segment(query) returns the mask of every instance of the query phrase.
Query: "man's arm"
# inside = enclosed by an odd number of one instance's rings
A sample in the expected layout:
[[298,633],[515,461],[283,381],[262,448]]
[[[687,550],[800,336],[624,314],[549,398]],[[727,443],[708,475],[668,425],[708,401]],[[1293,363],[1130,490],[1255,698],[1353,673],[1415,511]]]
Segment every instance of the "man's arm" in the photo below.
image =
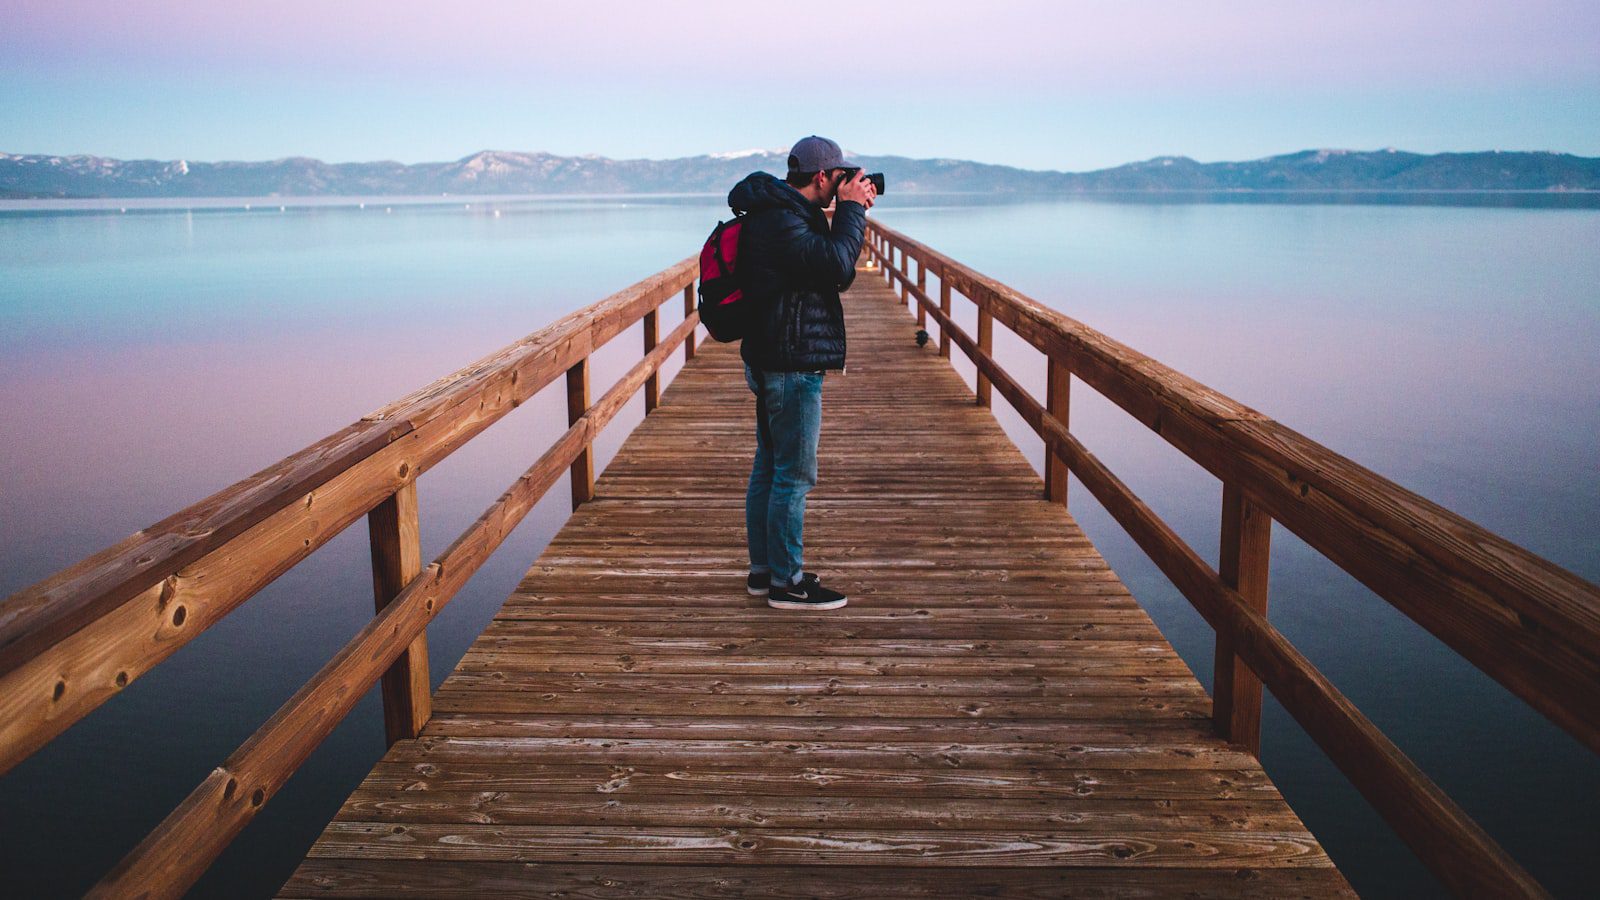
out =
[[843,290],[853,281],[856,271],[855,264],[864,241],[865,207],[858,202],[846,201],[836,205],[830,234],[823,235],[812,231],[810,225],[798,215],[787,214],[780,217],[773,242],[778,251],[779,265],[810,283]]
[[843,234],[851,235],[851,246],[845,264],[845,277],[837,284],[840,291],[848,289],[855,277],[857,271],[856,262],[860,254],[864,240],[866,209],[862,204],[852,201],[841,201],[836,203],[832,224],[834,236],[839,236],[844,228]]

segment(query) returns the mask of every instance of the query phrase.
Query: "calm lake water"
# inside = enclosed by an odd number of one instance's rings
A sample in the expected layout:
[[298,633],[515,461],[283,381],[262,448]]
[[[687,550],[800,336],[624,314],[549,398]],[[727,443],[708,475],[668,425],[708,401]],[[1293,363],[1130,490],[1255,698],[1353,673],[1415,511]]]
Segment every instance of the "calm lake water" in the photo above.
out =
[[[6,595],[285,456],[391,400],[692,253],[724,209],[715,197],[398,200],[220,202],[208,208],[0,208],[0,595]],[[1218,389],[1591,580],[1600,580],[1600,206],[1593,198],[1447,197],[1090,199],[1027,202],[890,195],[872,215]],[[108,869],[308,678],[372,613],[365,529],[359,523],[0,781],[0,867],[14,896],[76,896]],[[1271,618],[1367,714],[1553,891],[1572,896],[1592,888],[1587,859],[1600,842],[1600,761],[1281,528],[1274,529]],[[382,751],[381,708],[373,692],[211,869],[196,896],[270,896]],[[1269,697],[1263,749],[1265,768],[1362,894],[1423,897],[1442,891],[1298,727]],[[1204,556],[1215,559],[1220,484],[1081,383],[1073,393],[1073,430]],[[420,480],[424,557],[440,553],[564,428],[564,399],[548,389]],[[565,489],[555,490],[438,619],[429,636],[434,681],[444,678],[567,515]],[[1079,484],[1073,486],[1072,511],[1203,682],[1210,680],[1213,633]],[[1042,397],[1043,361],[997,327],[997,353]],[[637,329],[596,357],[596,395],[639,354]],[[996,415],[1038,466],[1043,446],[997,398]],[[602,464],[643,411],[638,399],[600,442]]]

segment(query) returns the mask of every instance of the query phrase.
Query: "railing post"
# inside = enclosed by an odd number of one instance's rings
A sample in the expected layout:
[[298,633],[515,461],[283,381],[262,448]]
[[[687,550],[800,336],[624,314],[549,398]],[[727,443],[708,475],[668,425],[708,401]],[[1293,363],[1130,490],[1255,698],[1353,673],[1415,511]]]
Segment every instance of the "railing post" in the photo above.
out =
[[[692,281],[684,290],[684,317],[688,317],[696,311],[696,296],[695,285]],[[695,348],[696,334],[692,330],[686,337],[684,343],[684,355],[685,363],[695,357]]]
[[[643,316],[643,330],[644,352],[647,356],[656,347],[658,340],[658,309],[652,309]],[[644,398],[645,414],[647,415],[657,407],[659,400],[659,369],[647,377],[644,387]]]
[[[1047,388],[1046,411],[1064,427],[1069,427],[1070,395],[1070,370],[1065,362],[1052,357],[1047,359]],[[1068,470],[1066,463],[1057,455],[1047,448],[1046,453],[1044,479],[1046,500],[1067,506]]]
[[[567,370],[567,400],[569,425],[576,424],[590,406],[589,358],[585,357]],[[571,465],[571,482],[572,504],[574,510],[594,496],[593,442],[586,442],[583,448]]]
[[[415,480],[407,483],[371,510],[368,515],[374,591],[375,609],[381,612],[422,570],[417,494]],[[418,737],[431,715],[431,688],[425,630],[418,635],[380,679],[387,747],[399,741]]]
[[[920,258],[917,262],[917,287],[922,296],[926,296],[926,267]],[[926,308],[918,301],[915,306],[918,329],[926,328]]]
[[[992,356],[992,316],[986,305],[980,302],[978,306],[977,335],[978,349],[985,355]],[[978,405],[991,408],[991,382],[982,372],[979,366],[976,378],[976,396]]]
[[900,265],[897,267],[901,274],[899,279],[900,285],[900,301],[902,305],[905,305],[908,299],[908,287],[910,275],[908,258],[905,250],[902,248],[900,254]]
[[[1218,575],[1223,582],[1238,592],[1247,604],[1264,615],[1267,608],[1271,526],[1271,518],[1246,497],[1234,483],[1224,483]],[[1219,630],[1216,635],[1213,705],[1214,726],[1220,737],[1246,748],[1252,755],[1260,756],[1262,692],[1261,680],[1235,655],[1230,637]]]
[[[952,313],[951,289],[943,269],[940,276],[940,308],[945,317],[944,321],[951,321],[950,317]],[[947,329],[941,324],[940,331],[939,353],[942,358],[949,359],[951,352],[951,340]]]

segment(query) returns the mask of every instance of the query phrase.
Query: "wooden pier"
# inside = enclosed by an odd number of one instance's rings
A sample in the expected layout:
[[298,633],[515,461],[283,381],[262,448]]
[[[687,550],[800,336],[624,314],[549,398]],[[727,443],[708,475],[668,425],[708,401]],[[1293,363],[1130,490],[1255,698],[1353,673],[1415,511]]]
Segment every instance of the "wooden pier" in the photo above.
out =
[[1043,498],[1041,479],[935,348],[917,349],[914,320],[883,281],[864,275],[845,297],[851,365],[825,379],[819,482],[808,507],[807,562],[851,592],[849,606],[833,612],[776,611],[745,592],[744,494],[754,443],[754,407],[735,344],[708,346],[678,374],[653,413],[629,436],[594,488],[433,699],[434,713],[418,740],[396,744],[347,803],[282,892],[285,897],[471,895],[522,883],[534,892],[641,896],[969,896],[1001,889],[1053,892],[1138,886],[1156,892],[1230,892],[1243,883],[1261,897],[1344,894],[1346,885],[1252,757],[1211,732],[1209,697],[1060,505]]
[[[365,628],[98,885],[96,896],[180,896],[370,687],[381,680],[390,747],[280,890],[283,897],[561,897],[1348,896],[1351,888],[1263,771],[1257,756],[1264,683],[1443,882],[1457,893],[1539,897],[1543,890],[1273,628],[1266,614],[1270,522],[1278,520],[1586,743],[1600,748],[1600,589],[1359,467],[1265,417],[877,223],[855,285],[846,295],[851,367],[826,378],[819,482],[807,509],[807,566],[850,592],[849,606],[830,612],[777,611],[744,591],[743,495],[754,441],[754,410],[735,345],[696,345],[689,259],[502,350],[8,600],[0,608],[0,772],[10,768],[346,527],[366,517],[372,540],[377,614]],[[1214,571],[1097,460],[1068,428],[1073,378],[1107,396],[1224,481],[1220,566]],[[570,427],[465,534],[428,566],[418,551],[415,479],[467,440],[564,375]],[[438,692],[429,692],[425,627],[547,490],[569,475],[575,512]],[[1215,699],[1207,694],[1067,512],[1070,469],[1218,631]],[[997,321],[1047,355],[1047,396],[1036,401],[991,354]],[[642,322],[644,359],[595,400],[587,360],[594,349]],[[640,390],[648,413],[596,479],[593,436]],[[1047,443],[1042,480],[987,409],[998,392]],[[979,371],[975,392],[948,365],[952,348],[969,355]],[[685,320],[662,338],[658,308],[682,295]],[[954,325],[952,299],[978,304],[975,336]],[[688,361],[663,392],[658,370],[681,345]]]

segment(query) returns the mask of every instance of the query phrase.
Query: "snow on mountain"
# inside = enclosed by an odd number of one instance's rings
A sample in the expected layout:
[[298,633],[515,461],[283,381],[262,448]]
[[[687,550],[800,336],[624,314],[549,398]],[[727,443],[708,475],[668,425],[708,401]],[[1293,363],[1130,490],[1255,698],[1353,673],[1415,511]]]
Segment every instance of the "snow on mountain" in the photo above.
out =
[[730,160],[766,155],[786,155],[786,148],[769,149],[753,148],[749,149],[708,154],[711,159]]

